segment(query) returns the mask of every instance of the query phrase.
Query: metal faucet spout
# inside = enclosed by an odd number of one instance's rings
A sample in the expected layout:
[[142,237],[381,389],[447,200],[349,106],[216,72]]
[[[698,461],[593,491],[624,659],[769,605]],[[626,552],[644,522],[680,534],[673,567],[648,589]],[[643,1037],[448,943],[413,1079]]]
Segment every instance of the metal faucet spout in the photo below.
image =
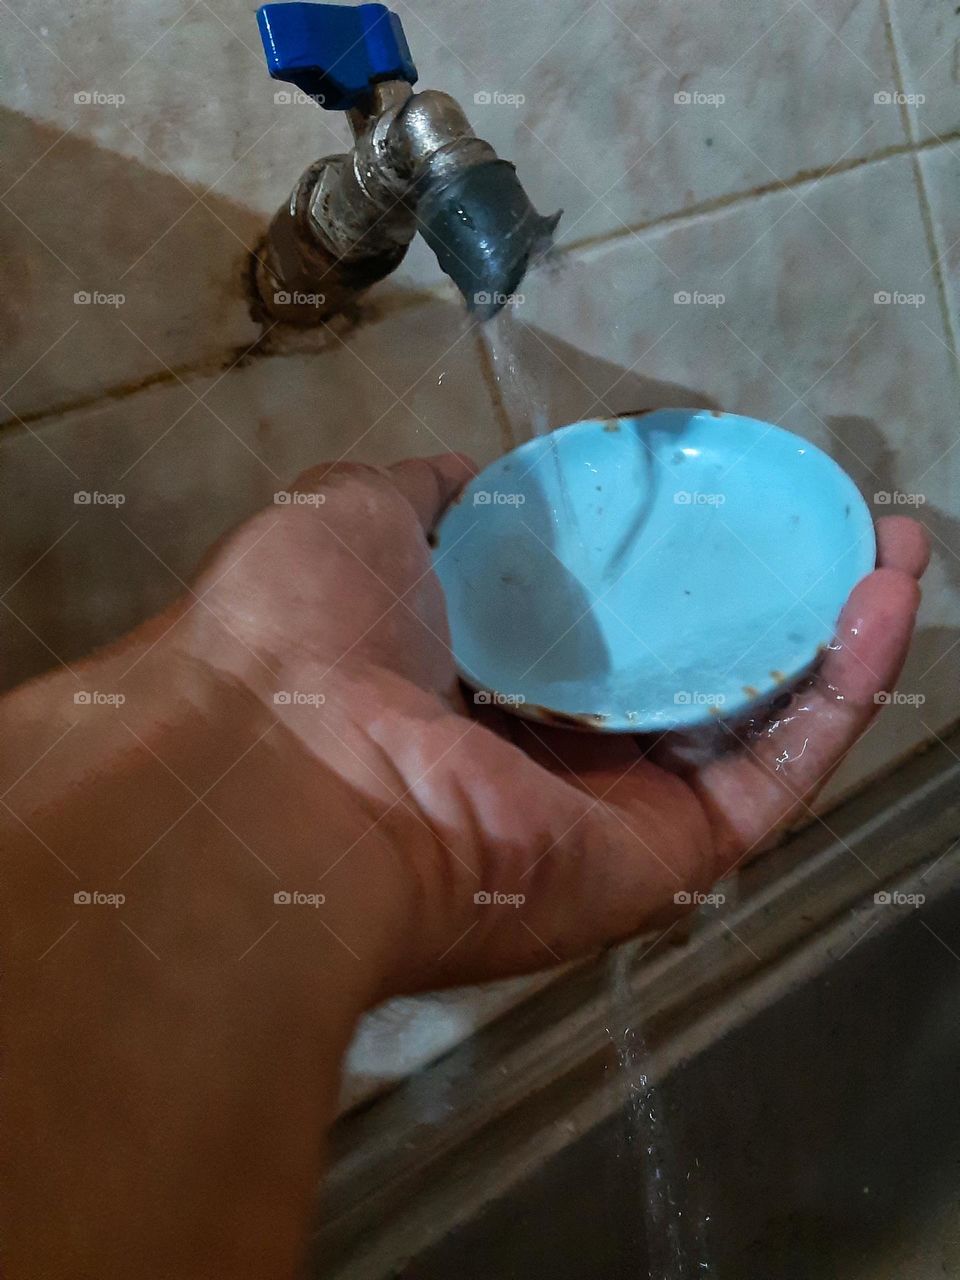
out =
[[327,108],[347,111],[355,139],[352,153],[321,159],[304,174],[286,205],[279,210],[256,254],[254,276],[261,309],[274,318],[301,325],[316,324],[339,311],[398,266],[415,234],[419,231],[474,313],[483,320],[498,311],[516,290],[529,265],[549,248],[560,213],[545,218],[534,210],[511,164],[499,158],[493,148],[475,135],[462,109],[451,96],[437,91],[411,92],[416,75],[398,19],[380,4],[348,6],[292,3],[266,5],[257,13],[272,76],[293,81]]

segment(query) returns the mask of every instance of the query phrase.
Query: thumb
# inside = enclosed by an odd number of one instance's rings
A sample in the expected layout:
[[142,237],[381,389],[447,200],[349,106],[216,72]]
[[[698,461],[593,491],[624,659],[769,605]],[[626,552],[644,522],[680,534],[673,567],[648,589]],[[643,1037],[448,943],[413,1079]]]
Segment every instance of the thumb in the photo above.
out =
[[386,473],[393,483],[414,509],[425,531],[429,532],[449,504],[464,486],[477,472],[477,466],[465,455],[451,453],[427,458],[419,458],[402,461],[387,468]]

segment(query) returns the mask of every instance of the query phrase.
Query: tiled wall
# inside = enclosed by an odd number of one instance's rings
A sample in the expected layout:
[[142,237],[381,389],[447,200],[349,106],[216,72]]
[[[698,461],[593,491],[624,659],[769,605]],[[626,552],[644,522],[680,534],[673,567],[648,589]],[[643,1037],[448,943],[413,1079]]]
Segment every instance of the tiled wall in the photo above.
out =
[[[945,727],[954,718],[960,661],[960,474],[956,267],[960,256],[960,16],[940,0],[730,0],[694,5],[648,0],[466,0],[396,0],[421,72],[421,84],[451,91],[502,155],[514,160],[539,209],[565,208],[558,263],[527,278],[523,302],[489,334],[473,331],[427,250],[417,243],[396,277],[370,295],[364,324],[294,337],[253,323],[244,292],[247,251],[307,163],[348,143],[343,119],[305,104],[279,102],[264,69],[252,6],[233,0],[82,0],[72,5],[0,4],[2,149],[0,231],[4,334],[0,442],[4,680],[8,683],[80,654],[167,601],[210,540],[308,463],[345,454],[376,461],[453,447],[490,459],[529,431],[532,415],[554,425],[586,414],[668,404],[710,404],[784,423],[825,447],[849,469],[865,493],[917,494],[936,548],[917,643],[901,686],[927,701],[891,710],[857,751],[836,785],[846,787]],[[74,505],[75,491],[124,492],[123,512]],[[492,378],[511,342],[520,354],[522,388]],[[724,295],[722,306],[676,302],[685,293]],[[882,295],[923,295],[920,303],[876,301]]]

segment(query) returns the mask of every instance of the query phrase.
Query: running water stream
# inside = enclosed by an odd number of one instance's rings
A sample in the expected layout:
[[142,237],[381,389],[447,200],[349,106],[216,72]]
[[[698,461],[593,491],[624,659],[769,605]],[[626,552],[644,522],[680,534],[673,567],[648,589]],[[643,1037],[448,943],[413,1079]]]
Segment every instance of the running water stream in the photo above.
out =
[[[522,340],[521,326],[517,313],[518,303],[509,303],[485,326],[494,374],[502,403],[516,438],[520,440],[543,435],[567,423],[550,421],[549,401],[543,378],[521,354]],[[566,529],[579,529],[579,523],[557,455],[555,446],[551,441],[551,450],[555,461],[558,501],[551,512],[555,526],[563,524]],[[578,540],[582,551],[586,555],[586,544],[581,534]]]
[[[641,1187],[647,1280],[706,1280],[715,1273],[705,1258],[702,1232],[705,1221],[684,1217],[684,1204],[693,1198],[684,1194],[698,1171],[698,1161],[681,1175],[668,1132],[662,1087],[651,1079],[649,1054],[641,1026],[635,1021],[630,986],[630,967],[636,948],[629,945],[613,949],[609,963],[609,1024],[606,1028],[616,1049],[623,1100],[620,1147],[612,1157],[627,1160],[636,1176],[631,1181]],[[525,343],[515,304],[508,304],[484,327],[501,401],[517,439],[541,436],[566,423],[552,420],[544,379],[521,354]],[[557,475],[558,500],[551,512],[555,525],[575,526],[578,521],[558,464]],[[579,540],[586,555],[583,537]]]
[[710,1217],[701,1220],[686,1209],[697,1197],[687,1193],[698,1172],[699,1160],[682,1172],[666,1121],[666,1100],[664,1087],[651,1076],[651,1057],[641,1025],[635,1020],[635,1003],[630,991],[630,971],[636,948],[629,944],[616,947],[609,955],[610,1012],[607,1030],[616,1050],[620,1073],[620,1085],[624,1095],[623,1119],[618,1156],[640,1164],[638,1182],[642,1187],[643,1233],[647,1280],[706,1280],[715,1274],[706,1257],[703,1230]]
[[[685,1220],[681,1198],[696,1169],[681,1174],[667,1129],[662,1089],[649,1078],[649,1054],[642,1028],[631,1020],[630,964],[636,948],[622,945],[611,952],[609,1022],[607,1030],[617,1052],[623,1096],[623,1126],[620,1150],[612,1155],[629,1160],[639,1176],[634,1180],[642,1186],[646,1268],[650,1280],[704,1280],[713,1273],[705,1260],[699,1222]],[[542,435],[566,423],[551,421],[547,389],[522,353],[526,340],[513,302],[484,326],[500,397],[516,435],[521,439]],[[578,521],[557,462],[557,502],[551,507],[554,526],[576,527]],[[586,557],[586,544],[582,535],[577,540]]]

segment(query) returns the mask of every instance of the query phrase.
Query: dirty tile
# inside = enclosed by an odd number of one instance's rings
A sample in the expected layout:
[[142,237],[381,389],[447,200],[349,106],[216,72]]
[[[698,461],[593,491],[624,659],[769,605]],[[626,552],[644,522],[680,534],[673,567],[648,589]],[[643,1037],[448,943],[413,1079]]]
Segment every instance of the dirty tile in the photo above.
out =
[[960,13],[955,5],[931,0],[889,0],[891,26],[900,64],[902,86],[892,96],[910,117],[913,134],[918,140],[930,140],[939,137],[955,139],[960,128]]
[[[0,508],[2,512],[3,682],[8,685],[62,661],[69,663],[171,601],[211,541],[263,503],[308,465],[341,457],[380,463],[457,448],[487,461],[505,447],[469,329],[460,325],[460,313],[438,305],[399,315],[333,340],[325,352],[261,357],[226,373],[157,387],[52,420],[0,433]],[[78,493],[108,495],[88,502],[75,500]]]
[[78,136],[3,111],[6,162],[0,216],[0,300],[5,337],[0,392],[0,421],[54,411],[180,368],[218,361],[232,349],[250,345],[261,331],[250,319],[245,277],[247,253],[259,230],[259,219],[217,195],[204,196],[171,174],[160,174]]
[[706,216],[671,223],[642,237],[628,236],[577,256],[558,270],[527,277],[524,301],[494,326],[491,346],[517,434],[587,416],[669,405],[706,405],[743,413],[783,425],[823,446],[847,468],[879,515],[893,510],[918,514],[931,531],[936,557],[926,585],[921,631],[901,688],[925,695],[926,704],[898,706],[872,732],[839,784],[872,771],[954,719],[960,630],[960,464],[957,372],[938,292],[929,272],[930,259],[910,158],[902,156]]

